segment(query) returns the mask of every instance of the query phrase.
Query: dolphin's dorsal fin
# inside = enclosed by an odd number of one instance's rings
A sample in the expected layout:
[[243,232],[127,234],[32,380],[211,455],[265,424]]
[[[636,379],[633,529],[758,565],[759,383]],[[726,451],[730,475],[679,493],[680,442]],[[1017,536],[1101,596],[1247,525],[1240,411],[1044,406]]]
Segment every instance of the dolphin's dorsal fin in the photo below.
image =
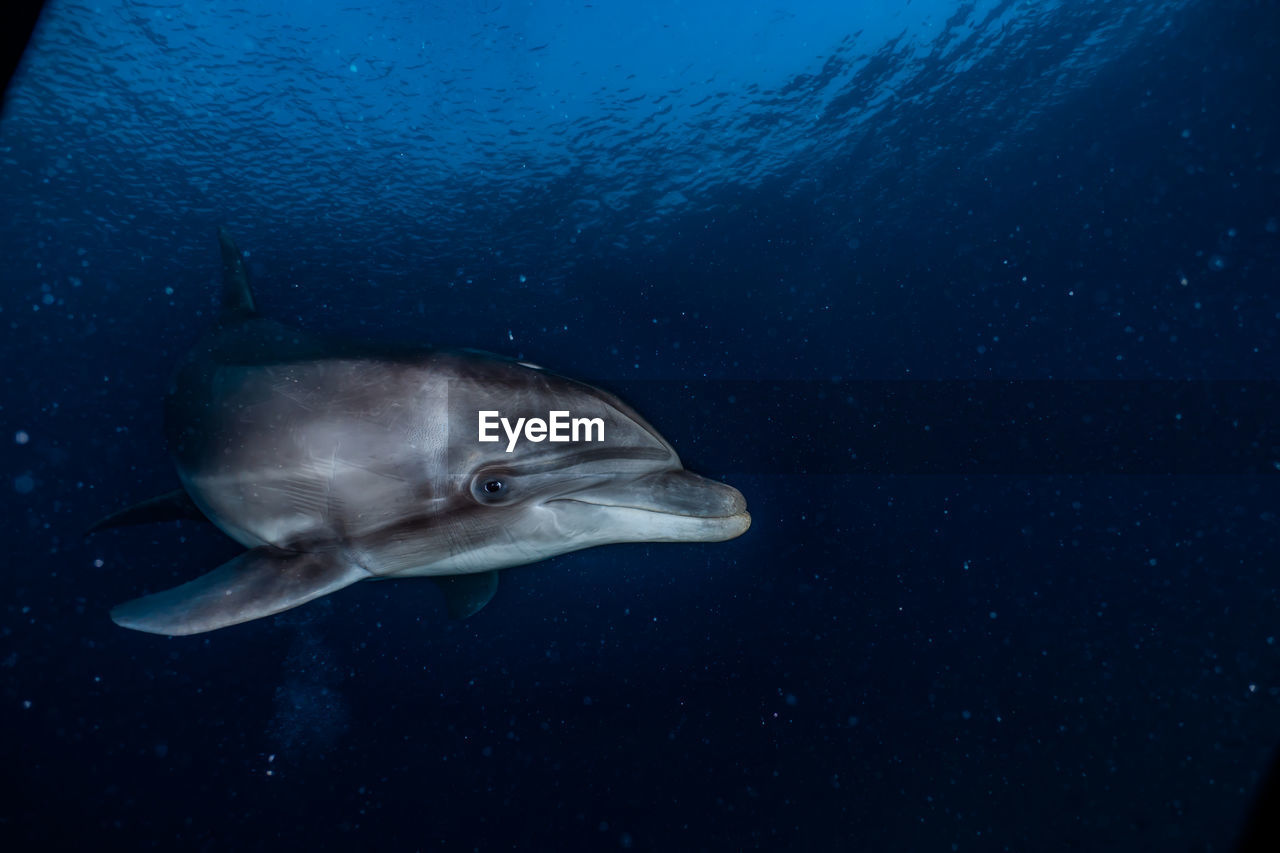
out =
[[242,255],[226,227],[219,227],[218,234],[221,252],[223,277],[223,316],[249,316],[257,313],[252,292],[250,288]]

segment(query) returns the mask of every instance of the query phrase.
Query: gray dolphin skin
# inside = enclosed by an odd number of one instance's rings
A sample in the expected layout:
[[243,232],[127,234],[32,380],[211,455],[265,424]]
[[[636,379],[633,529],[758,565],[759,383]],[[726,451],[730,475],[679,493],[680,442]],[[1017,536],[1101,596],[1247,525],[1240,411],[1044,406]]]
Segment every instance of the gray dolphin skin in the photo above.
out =
[[[223,272],[223,312],[211,331],[179,364],[165,400],[165,431],[183,488],[106,517],[91,529],[182,518],[205,518],[249,550],[220,567],[181,586],[129,601],[113,609],[110,617],[123,627],[164,635],[197,634],[274,614],[363,580],[428,576],[438,581],[454,617],[472,615],[493,597],[499,570],[594,546],[627,542],[714,542],[738,537],[751,525],[744,498],[736,489],[685,471],[673,447],[630,407],[603,391],[531,365],[476,351],[401,349],[326,340],[263,318],[256,309],[241,255],[226,229],[219,229]],[[598,425],[552,441],[530,429],[515,443],[499,428],[500,440],[481,441],[480,418],[487,411],[513,422],[562,412]]]

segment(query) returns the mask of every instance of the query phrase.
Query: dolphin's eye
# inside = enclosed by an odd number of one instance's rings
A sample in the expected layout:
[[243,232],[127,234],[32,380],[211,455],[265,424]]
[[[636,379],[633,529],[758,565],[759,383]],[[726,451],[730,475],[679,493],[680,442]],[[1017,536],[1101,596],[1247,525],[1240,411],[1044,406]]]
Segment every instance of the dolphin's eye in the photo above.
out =
[[478,473],[471,482],[471,490],[473,498],[479,503],[493,505],[506,503],[511,497],[511,485],[509,479],[502,474],[492,471]]

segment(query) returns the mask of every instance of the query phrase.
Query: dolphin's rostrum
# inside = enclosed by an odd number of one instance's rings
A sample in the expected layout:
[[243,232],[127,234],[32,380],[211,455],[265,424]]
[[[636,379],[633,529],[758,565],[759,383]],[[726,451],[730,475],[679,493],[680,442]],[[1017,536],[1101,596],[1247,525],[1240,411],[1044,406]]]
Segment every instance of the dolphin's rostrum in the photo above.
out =
[[[474,614],[494,595],[498,570],[589,547],[611,543],[720,541],[739,536],[751,523],[739,491],[684,470],[674,449],[636,412],[609,393],[536,367],[481,352],[390,348],[329,341],[266,319],[257,312],[239,252],[228,233],[220,228],[224,283],[223,311],[214,328],[179,365],[165,401],[166,433],[184,490],[155,498],[106,518],[96,528],[177,518],[206,518],[249,550],[219,568],[183,585],[119,605],[110,614],[119,626],[160,634],[196,634],[274,614],[365,579],[431,576],[440,583],[453,616]],[[520,442],[514,450],[477,440],[479,411],[499,411],[513,419],[561,411],[604,422],[603,442]]]

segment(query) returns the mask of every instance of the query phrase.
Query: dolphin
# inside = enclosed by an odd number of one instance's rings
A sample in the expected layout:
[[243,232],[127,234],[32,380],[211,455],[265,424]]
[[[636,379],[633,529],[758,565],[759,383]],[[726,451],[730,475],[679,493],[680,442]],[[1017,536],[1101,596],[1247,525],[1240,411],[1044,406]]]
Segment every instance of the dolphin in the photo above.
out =
[[[111,610],[112,621],[123,627],[163,635],[193,635],[269,616],[364,580],[426,576],[438,581],[452,617],[471,616],[494,596],[499,570],[598,545],[629,542],[712,542],[737,538],[751,525],[744,498],[735,488],[686,471],[671,444],[629,406],[605,391],[532,365],[480,351],[397,347],[325,339],[271,320],[258,313],[241,254],[225,227],[219,229],[224,291],[221,314],[211,330],[178,365],[164,400],[165,434],[183,489],[128,507],[89,529],[185,518],[208,520],[248,550],[218,568],[182,585],[132,600]],[[555,412],[598,427],[550,437],[545,430],[524,429],[523,440],[482,440],[485,416],[525,424]]]

